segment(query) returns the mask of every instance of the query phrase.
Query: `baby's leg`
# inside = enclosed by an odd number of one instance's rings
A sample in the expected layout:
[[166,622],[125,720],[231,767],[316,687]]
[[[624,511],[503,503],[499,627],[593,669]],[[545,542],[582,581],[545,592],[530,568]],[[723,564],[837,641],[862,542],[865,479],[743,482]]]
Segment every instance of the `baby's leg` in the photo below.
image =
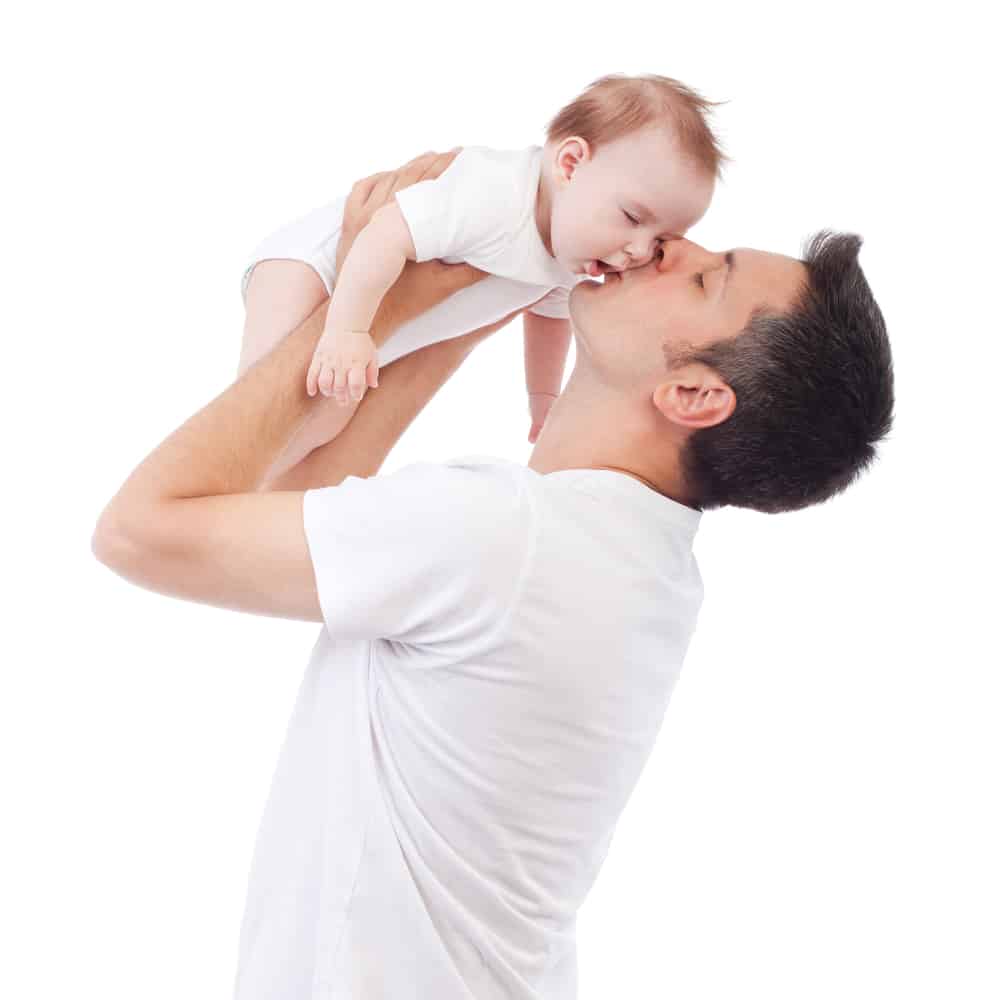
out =
[[[310,265],[294,260],[263,260],[255,266],[249,278],[246,291],[246,317],[237,377],[270,351],[305,320],[328,297],[323,283]],[[348,422],[359,405],[359,401],[350,401],[345,407],[330,398],[318,401],[312,415],[293,436],[286,449],[267,473],[266,480],[274,479],[296,465],[313,450],[333,439]]]
[[237,377],[241,377],[247,369],[268,353],[288,334],[310,315],[327,298],[325,287],[316,272],[308,265],[298,260],[264,260],[255,265],[247,282],[245,303],[246,315]]

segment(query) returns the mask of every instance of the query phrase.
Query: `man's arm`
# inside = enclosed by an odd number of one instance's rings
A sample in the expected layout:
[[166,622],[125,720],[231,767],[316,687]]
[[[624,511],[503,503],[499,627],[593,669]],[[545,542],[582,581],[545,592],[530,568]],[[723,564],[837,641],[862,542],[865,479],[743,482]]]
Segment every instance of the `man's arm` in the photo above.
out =
[[[302,489],[292,492],[256,492],[266,471],[318,400],[308,397],[303,386],[305,370],[322,329],[322,310],[317,311],[238,381],[174,432],[139,465],[101,514],[92,542],[95,555],[126,578],[159,592],[248,612],[319,621],[321,617],[302,521]],[[425,309],[456,291],[456,270],[463,273],[466,285],[483,275],[471,269],[432,265],[419,275],[412,275],[407,292],[422,291]],[[408,390],[400,376],[390,381],[390,365],[382,388],[388,390],[362,402],[369,412],[367,443],[387,453],[401,431],[399,420],[386,422],[382,438],[375,429],[380,407],[392,407],[394,395]],[[411,312],[412,300],[385,315],[390,323]],[[339,453],[345,476],[351,474],[345,452]]]
[[464,361],[477,343],[512,319],[513,314],[496,323],[464,335],[428,345],[391,363],[379,372],[379,390],[365,395],[349,423],[330,441],[314,450],[293,467],[276,478],[262,484],[260,489],[273,491],[304,490],[337,485],[349,476],[368,477],[376,474],[396,442],[428,402]]

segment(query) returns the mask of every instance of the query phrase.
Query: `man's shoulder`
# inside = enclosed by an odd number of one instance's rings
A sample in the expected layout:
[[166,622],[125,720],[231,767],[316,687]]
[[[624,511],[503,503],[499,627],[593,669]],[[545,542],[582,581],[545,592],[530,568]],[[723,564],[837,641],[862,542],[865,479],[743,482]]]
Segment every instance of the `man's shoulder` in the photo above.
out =
[[486,455],[470,454],[439,461],[418,460],[366,479],[350,476],[337,487],[321,488],[318,492],[333,491],[333,495],[343,495],[344,491],[365,493],[372,503],[403,503],[411,512],[488,510],[509,504],[521,494],[530,470],[522,464]]
[[397,478],[396,494],[411,495],[414,515],[419,512],[428,528],[464,536],[470,544],[476,535],[485,542],[501,537],[522,535],[530,530],[533,520],[533,507],[527,486],[530,470],[522,464],[486,455],[468,454],[436,462],[417,462],[397,470],[390,478]]
[[433,489],[445,490],[456,496],[463,496],[484,502],[489,501],[501,503],[521,495],[531,471],[522,463],[483,454],[467,454],[435,462],[427,461],[416,462],[401,468],[395,473],[417,482],[424,482]]

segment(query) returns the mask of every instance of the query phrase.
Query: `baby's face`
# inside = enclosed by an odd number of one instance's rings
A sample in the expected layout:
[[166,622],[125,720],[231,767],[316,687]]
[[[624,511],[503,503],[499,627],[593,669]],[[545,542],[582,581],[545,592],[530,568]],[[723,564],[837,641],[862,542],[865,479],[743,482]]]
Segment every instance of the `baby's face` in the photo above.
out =
[[681,236],[706,213],[714,188],[714,178],[679,154],[674,137],[656,126],[601,146],[593,154],[576,141],[570,141],[559,155],[551,215],[551,242],[554,255],[572,273],[596,275],[646,265],[662,241]]

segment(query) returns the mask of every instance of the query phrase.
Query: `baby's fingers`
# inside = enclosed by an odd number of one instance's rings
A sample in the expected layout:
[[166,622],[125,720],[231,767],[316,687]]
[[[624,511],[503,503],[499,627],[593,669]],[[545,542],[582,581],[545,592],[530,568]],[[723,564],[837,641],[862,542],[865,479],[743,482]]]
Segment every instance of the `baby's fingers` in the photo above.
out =
[[347,405],[347,371],[342,367],[338,367],[334,373],[333,382],[333,394],[339,404],[342,405]]
[[366,386],[366,371],[365,367],[353,366],[348,373],[348,383],[351,400],[356,401],[360,401],[364,394]]
[[307,373],[306,385],[307,393],[310,397],[315,396],[318,388],[318,381],[322,368],[322,363],[318,356],[314,354]]
[[367,386],[373,388],[378,386],[378,379],[379,367],[377,358],[373,358],[367,365],[365,371]]
[[335,368],[328,362],[323,362],[318,379],[318,387],[324,396],[329,397],[333,389],[335,378]]

